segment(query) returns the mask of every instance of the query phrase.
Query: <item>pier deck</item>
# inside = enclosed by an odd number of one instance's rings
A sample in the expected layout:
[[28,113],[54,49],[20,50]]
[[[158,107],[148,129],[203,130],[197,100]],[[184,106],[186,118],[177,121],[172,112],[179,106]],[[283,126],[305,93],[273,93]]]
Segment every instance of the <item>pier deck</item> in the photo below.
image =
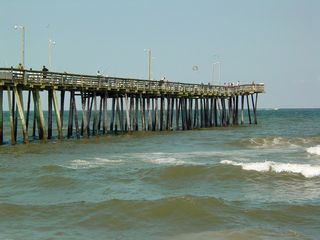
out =
[[[0,144],[4,143],[4,130],[3,97],[5,92],[7,93],[9,110],[9,118],[11,137],[11,143],[15,144],[17,140],[18,116],[20,120],[23,142],[28,143],[30,137],[45,141],[53,136],[53,130],[52,123],[54,118],[57,124],[56,130],[59,139],[65,138],[64,123],[64,116],[68,114],[67,138],[119,132],[138,131],[188,130],[202,128],[244,124],[244,115],[248,117],[248,124],[257,123],[256,113],[258,94],[264,92],[264,84],[250,84],[235,86],[219,86],[204,84],[196,84],[162,81],[156,81],[126,78],[110,77],[74,74],[15,69],[11,68],[0,68]],[[40,94],[41,90],[47,92],[48,98],[48,111],[45,118],[41,104]],[[66,94],[69,101],[69,111],[64,111]],[[31,120],[33,120],[32,137],[28,131]],[[26,105],[23,100],[24,92],[28,95]],[[33,116],[30,116],[31,103],[33,101]],[[77,110],[77,105],[80,101],[81,111]],[[244,107],[246,101],[246,113],[244,114]],[[58,99],[57,92],[61,93]],[[241,104],[241,108],[239,112],[239,104]]]

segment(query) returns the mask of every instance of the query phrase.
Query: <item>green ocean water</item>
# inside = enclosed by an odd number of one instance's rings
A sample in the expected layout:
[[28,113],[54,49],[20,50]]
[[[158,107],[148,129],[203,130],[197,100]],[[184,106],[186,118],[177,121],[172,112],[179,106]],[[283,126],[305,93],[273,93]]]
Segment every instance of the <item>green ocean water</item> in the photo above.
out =
[[0,239],[14,240],[19,239],[182,239],[320,239],[320,109],[258,110],[258,125],[183,131],[137,133],[113,136],[98,136],[87,139],[58,141],[54,140],[46,144],[33,142],[28,145],[19,144],[14,147],[8,144],[0,147]]

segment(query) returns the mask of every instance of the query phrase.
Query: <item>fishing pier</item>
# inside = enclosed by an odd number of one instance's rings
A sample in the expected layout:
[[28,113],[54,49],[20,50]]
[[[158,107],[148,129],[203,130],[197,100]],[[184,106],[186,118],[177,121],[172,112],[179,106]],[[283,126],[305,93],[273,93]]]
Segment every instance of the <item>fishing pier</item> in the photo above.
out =
[[[26,143],[32,140],[46,141],[53,138],[57,139],[89,137],[93,135],[112,134],[136,131],[157,131],[188,130],[215,127],[222,127],[246,124],[257,124],[257,106],[258,94],[264,92],[264,84],[252,84],[232,86],[220,86],[204,84],[193,84],[173,82],[98,76],[27,70],[23,70],[12,68],[0,68],[0,145],[7,143],[15,144],[20,141]],[[4,111],[4,98],[7,97],[9,111]],[[48,111],[43,111],[42,106],[43,101],[47,101]],[[18,129],[22,129],[20,136],[18,136]]]

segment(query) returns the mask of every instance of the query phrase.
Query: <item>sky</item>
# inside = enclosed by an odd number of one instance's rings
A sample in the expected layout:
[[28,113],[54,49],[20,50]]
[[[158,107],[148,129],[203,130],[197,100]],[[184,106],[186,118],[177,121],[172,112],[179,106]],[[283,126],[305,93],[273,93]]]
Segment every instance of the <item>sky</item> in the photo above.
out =
[[[25,49],[25,68],[41,69],[43,65],[48,66],[48,42],[50,38],[56,42],[52,49],[52,71],[89,74],[95,75],[98,69],[103,75],[146,79],[148,75],[148,58],[144,49],[152,49],[152,79],[159,79],[164,76],[170,81],[193,83],[206,83],[213,80],[215,85],[238,81],[242,84],[254,82],[265,84],[266,93],[259,97],[258,108],[320,108],[320,1],[316,0],[138,0],[79,0],[75,1],[57,0],[52,1],[42,0],[1,0],[0,13],[0,67],[16,66],[21,60],[21,31],[13,29],[15,25],[22,25],[26,28]],[[221,80],[212,70],[213,62],[221,62]],[[192,70],[194,65],[198,65],[198,71]]]

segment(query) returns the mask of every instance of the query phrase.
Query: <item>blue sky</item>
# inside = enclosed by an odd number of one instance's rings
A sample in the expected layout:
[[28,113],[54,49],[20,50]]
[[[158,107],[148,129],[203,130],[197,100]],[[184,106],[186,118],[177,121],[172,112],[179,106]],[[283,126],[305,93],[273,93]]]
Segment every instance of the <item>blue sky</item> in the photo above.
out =
[[[266,83],[266,93],[259,100],[258,106],[263,108],[308,107],[320,107],[320,98],[319,94],[320,84],[320,1],[314,0],[219,0],[164,0],[160,1],[144,0],[103,0],[51,1],[41,0],[2,0],[0,15],[0,66],[8,67],[17,65],[21,60],[21,33],[14,30],[14,25],[24,25],[26,29],[26,67],[36,69],[48,64],[48,43],[49,37],[56,42],[52,54],[52,70],[77,73],[94,74],[99,70],[108,75],[126,77],[147,78],[147,55],[144,49],[148,48],[152,49],[153,61],[153,78],[158,79],[165,75],[168,80],[184,82],[206,83],[212,79],[212,63],[219,59],[221,63],[221,81],[215,84],[240,81],[240,83],[262,82]],[[192,65],[199,65],[199,72],[192,71]]]

